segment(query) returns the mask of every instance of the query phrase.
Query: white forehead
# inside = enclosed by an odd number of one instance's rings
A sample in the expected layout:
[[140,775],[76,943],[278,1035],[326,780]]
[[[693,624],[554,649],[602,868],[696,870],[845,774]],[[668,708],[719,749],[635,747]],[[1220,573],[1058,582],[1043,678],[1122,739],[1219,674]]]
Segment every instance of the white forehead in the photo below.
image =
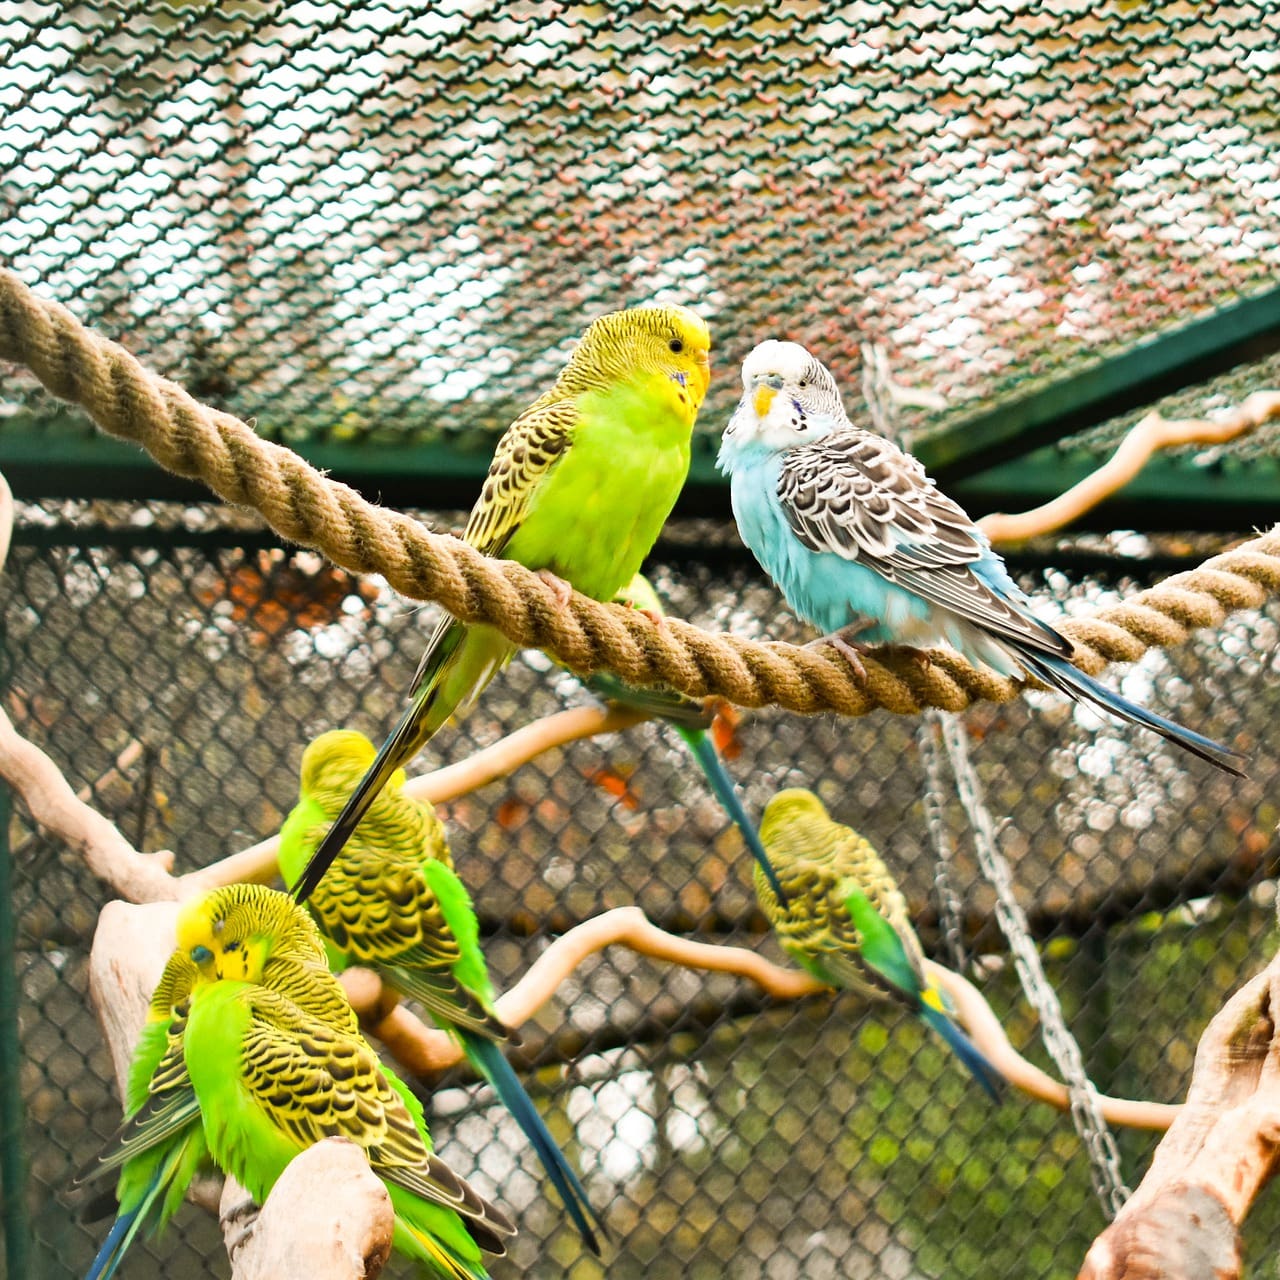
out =
[[788,382],[799,380],[809,374],[818,363],[808,350],[800,344],[776,340],[766,340],[755,347],[744,360],[742,371],[744,386],[749,385],[751,379],[766,376],[777,376]]

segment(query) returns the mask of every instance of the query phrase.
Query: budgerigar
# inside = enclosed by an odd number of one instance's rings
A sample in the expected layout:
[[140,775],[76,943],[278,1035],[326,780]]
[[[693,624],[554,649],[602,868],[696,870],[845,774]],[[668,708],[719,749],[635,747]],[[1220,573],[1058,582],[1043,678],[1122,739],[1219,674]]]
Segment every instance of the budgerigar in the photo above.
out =
[[835,380],[825,366],[799,344],[767,340],[752,351],[742,366],[744,394],[723,436],[717,465],[731,476],[731,501],[741,536],[799,616],[834,636],[848,629],[866,642],[925,647],[946,642],[973,661],[1011,678],[1027,672],[1074,699],[1088,701],[1128,721],[1141,724],[1230,773],[1239,775],[1231,749],[1118,695],[1071,664],[1072,643],[1036,616],[986,537],[957,504],[941,494],[919,463],[883,437],[849,423]]
[[784,949],[822,983],[840,989],[872,990],[906,1005],[945,1040],[991,1097],[998,1100],[1001,1076],[949,1016],[943,995],[927,978],[922,948],[909,920],[905,901],[886,866],[870,843],[851,829],[831,819],[819,798],[805,789],[790,789],[775,794],[765,809],[759,833],[787,893],[786,903],[781,903],[757,867],[755,874],[756,894]]
[[[457,1036],[470,1062],[492,1087],[528,1137],[588,1246],[600,1252],[591,1221],[598,1221],[578,1177],[558,1147],[499,1046],[515,1037],[493,1012],[493,990],[479,942],[479,926],[467,891],[452,869],[444,830],[430,805],[403,794],[404,773],[399,770],[382,789],[308,901],[339,968],[353,962],[375,969],[395,990],[418,999],[441,1027]],[[364,734],[334,729],[315,738],[302,754],[299,800],[282,827],[279,862],[286,883],[293,884],[376,753]]]
[[[174,951],[153,994],[126,1081],[125,1123],[82,1177],[96,1177],[119,1167],[117,1220],[86,1274],[86,1280],[109,1280],[139,1230],[159,1233],[180,1205],[193,1179],[209,1158],[195,1094],[185,1069],[183,1039],[189,1000],[200,971],[184,949]],[[215,891],[202,901],[203,916],[219,936],[230,976],[256,973],[258,982],[283,993],[314,1016],[341,1030],[358,1033],[358,1023],[343,991],[332,982],[324,946],[313,921],[286,896],[257,885],[232,885]]]
[[[609,601],[639,569],[674,504],[687,475],[693,424],[709,383],[709,333],[702,319],[684,307],[656,306],[616,312],[598,318],[588,328],[552,388],[513,422],[499,441],[480,498],[470,514],[463,538],[483,553],[515,560],[597,600]],[[304,902],[385,781],[412,758],[455,711],[464,711],[515,650],[495,628],[465,625],[446,614],[431,637],[412,686],[411,701],[313,857],[294,892]]]
[[[711,790],[740,832],[748,848],[778,894],[782,891],[760,841],[756,828],[747,814],[709,732],[711,715],[705,702],[662,687],[640,687],[628,685],[612,673],[602,671],[591,676],[585,684],[608,702],[643,711],[668,723],[682,739],[702,771]],[[659,597],[643,574],[638,573],[614,599],[660,617],[663,611]]]
[[[432,1153],[421,1106],[351,1025],[349,1004],[344,1018],[317,1016],[313,1009],[347,1005],[339,982],[320,966],[275,963],[276,988],[261,982],[274,961],[261,929],[253,925],[240,938],[206,897],[185,905],[177,920],[178,947],[197,969],[180,1038],[182,1065],[197,1100],[209,1154],[219,1168],[235,1177],[260,1205],[291,1158],[327,1136],[343,1136],[360,1146],[389,1192],[395,1213],[393,1247],[417,1261],[424,1275],[473,1280],[486,1276],[482,1253],[501,1255],[513,1229],[507,1218]],[[258,902],[269,915],[287,904],[289,930],[315,929],[286,895],[262,889]],[[301,978],[296,985],[284,979],[290,971]]]

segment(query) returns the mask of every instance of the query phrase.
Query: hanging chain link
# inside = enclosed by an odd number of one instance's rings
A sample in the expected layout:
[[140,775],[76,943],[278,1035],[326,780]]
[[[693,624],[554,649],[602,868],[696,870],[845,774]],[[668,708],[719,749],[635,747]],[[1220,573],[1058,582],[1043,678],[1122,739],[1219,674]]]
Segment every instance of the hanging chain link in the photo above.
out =
[[[928,708],[923,715],[917,735],[925,768],[924,812],[935,854],[935,883],[943,935],[950,964],[962,973],[965,965],[961,903],[951,875],[953,847],[945,825],[940,740],[950,760],[960,802],[968,814],[979,865],[997,893],[996,918],[1008,942],[1023,989],[1039,1015],[1045,1047],[1061,1073],[1069,1093],[1072,1121],[1089,1157],[1091,1183],[1108,1217],[1115,1217],[1130,1195],[1120,1172],[1118,1148],[1100,1109],[1098,1094],[1088,1076],[1080,1048],[1067,1027],[1055,990],[1048,982],[1021,907],[1016,900],[1008,863],[999,852],[997,831],[968,752],[968,743],[959,717]],[[897,442],[894,386],[886,353],[877,344],[863,344],[862,386],[873,430]]]
[[925,818],[935,856],[934,889],[938,906],[940,927],[948,964],[962,975],[968,967],[963,931],[963,907],[952,873],[954,843],[946,825],[944,798],[946,794],[942,765],[943,713],[930,707],[923,713],[917,734],[925,775],[925,786],[922,797]]
[[1131,1194],[1123,1182],[1115,1140],[1101,1112],[1097,1090],[1089,1079],[1078,1043],[1068,1029],[1056,993],[1046,977],[1023,911],[1015,896],[1008,863],[998,849],[996,829],[970,758],[967,739],[959,716],[941,715],[942,738],[950,759],[959,798],[971,821],[975,850],[981,869],[996,891],[996,917],[1008,942],[1023,989],[1039,1015],[1046,1048],[1062,1075],[1070,1096],[1072,1120],[1089,1157],[1092,1185],[1108,1217],[1115,1217]]

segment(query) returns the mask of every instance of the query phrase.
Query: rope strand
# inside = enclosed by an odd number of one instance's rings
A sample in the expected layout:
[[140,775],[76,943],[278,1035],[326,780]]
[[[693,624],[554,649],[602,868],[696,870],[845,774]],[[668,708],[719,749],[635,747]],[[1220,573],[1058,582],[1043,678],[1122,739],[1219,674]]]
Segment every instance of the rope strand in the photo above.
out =
[[[349,572],[381,574],[401,595],[437,602],[464,622],[492,625],[518,645],[543,649],[581,675],[607,667],[634,685],[664,684],[693,697],[719,696],[745,707],[773,705],[804,714],[828,711],[858,717],[880,706],[897,714],[917,714],[925,705],[958,712],[977,700],[1010,701],[1023,685],[974,668],[957,654],[936,649],[926,665],[899,651],[886,650],[865,658],[866,681],[859,681],[837,651],[709,633],[673,617],[656,625],[638,611],[596,602],[575,592],[562,608],[549,584],[516,562],[487,559],[457,538],[428,531],[419,521],[368,502],[351,488],[327,478],[287,448],[263,439],[241,420],[198,403],[179,386],[148,370],[121,346],[85,328],[65,307],[39,298],[9,271],[0,270],[0,357],[25,365],[53,395],[81,406],[104,432],[140,445],[165,469],[202,482],[228,503],[255,509],[281,538],[319,551]],[[1217,627],[1233,609],[1260,607],[1280,586],[1280,527],[1090,618],[1065,620],[1058,628],[1077,644],[1076,665],[1095,675],[1111,661],[1136,661],[1149,647],[1180,644],[1195,627]]]

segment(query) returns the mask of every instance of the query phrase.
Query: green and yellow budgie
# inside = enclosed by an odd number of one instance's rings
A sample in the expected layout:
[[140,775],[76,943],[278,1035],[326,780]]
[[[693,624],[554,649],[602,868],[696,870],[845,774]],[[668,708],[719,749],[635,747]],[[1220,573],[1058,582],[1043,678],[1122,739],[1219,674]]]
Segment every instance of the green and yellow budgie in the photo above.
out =
[[[709,382],[709,333],[702,319],[684,307],[656,306],[609,313],[591,323],[552,388],[512,423],[498,443],[482,492],[469,517],[463,539],[485,554],[515,560],[598,600],[608,601],[632,579],[674,505],[688,472],[692,427]],[[465,624],[445,615],[431,637],[412,686],[410,703],[294,887],[298,901],[305,901],[378,792],[457,711],[464,711],[515,650],[495,628]]]
[[[105,1280],[113,1274],[139,1230],[159,1233],[180,1205],[193,1178],[209,1161],[196,1097],[185,1069],[182,1049],[188,1004],[200,972],[185,950],[173,952],[154,991],[126,1081],[124,1111],[127,1120],[83,1177],[96,1177],[119,1167],[117,1220],[87,1273],[86,1280]],[[254,971],[264,985],[284,992],[309,1012],[343,1030],[358,1031],[358,1024],[341,988],[333,985],[322,940],[310,918],[283,895],[255,885],[232,885],[216,891],[204,899],[204,909],[216,923],[238,971]]]
[[[712,717],[705,702],[663,687],[638,687],[629,685],[610,672],[601,671],[588,678],[585,685],[607,702],[646,712],[668,723],[685,743],[703,773],[708,785],[730,819],[738,828],[749,850],[776,894],[785,896],[754,825],[748,816],[709,732]],[[616,600],[659,617],[663,615],[663,608],[655,590],[643,574],[637,573],[626,587],[615,596]]]
[[905,899],[875,849],[856,832],[830,818],[820,799],[805,789],[789,789],[776,794],[765,808],[759,833],[786,892],[786,903],[781,903],[758,867],[755,871],[756,894],[784,949],[820,981],[829,986],[884,994],[911,1009],[949,1045],[993,1100],[998,1100],[1002,1077],[952,1019],[941,991],[928,980],[922,948],[909,920]]
[[[589,1248],[600,1250],[591,1222],[599,1223],[577,1175],[556,1144],[499,1046],[516,1037],[493,1012],[494,994],[480,945],[478,923],[467,891],[453,871],[444,831],[431,806],[403,794],[404,772],[399,770],[372,800],[365,815],[308,901],[338,968],[354,963],[375,969],[391,987],[420,1001],[437,1024],[457,1037],[472,1065],[491,1085],[529,1139]],[[279,863],[286,884],[293,884],[375,755],[371,741],[355,731],[332,730],[318,736],[304,751],[300,771],[300,796],[281,831]]]
[[[260,1204],[291,1158],[325,1136],[346,1136],[364,1149],[372,1167],[387,1185],[397,1215],[393,1246],[419,1262],[425,1275],[474,1280],[486,1276],[481,1253],[502,1254],[511,1223],[432,1154],[420,1106],[362,1038],[342,988],[328,971],[324,948],[312,920],[286,896],[260,886],[236,885],[187,904],[178,919],[178,948],[155,997],[130,1078],[131,1099],[147,1058],[157,1063],[147,1081],[148,1096],[121,1133],[130,1164],[161,1153],[159,1186],[148,1204],[127,1210],[122,1197],[115,1252],[92,1276],[110,1276],[138,1224],[157,1207],[168,1217],[206,1153],[219,1168],[237,1178]],[[157,1121],[177,1106],[197,1108],[178,1131],[157,1131]],[[189,1166],[185,1182],[164,1180],[164,1169]],[[162,1036],[152,1028],[166,1022],[161,1013],[168,1002],[172,1012]],[[190,1144],[174,1159],[179,1141]]]

